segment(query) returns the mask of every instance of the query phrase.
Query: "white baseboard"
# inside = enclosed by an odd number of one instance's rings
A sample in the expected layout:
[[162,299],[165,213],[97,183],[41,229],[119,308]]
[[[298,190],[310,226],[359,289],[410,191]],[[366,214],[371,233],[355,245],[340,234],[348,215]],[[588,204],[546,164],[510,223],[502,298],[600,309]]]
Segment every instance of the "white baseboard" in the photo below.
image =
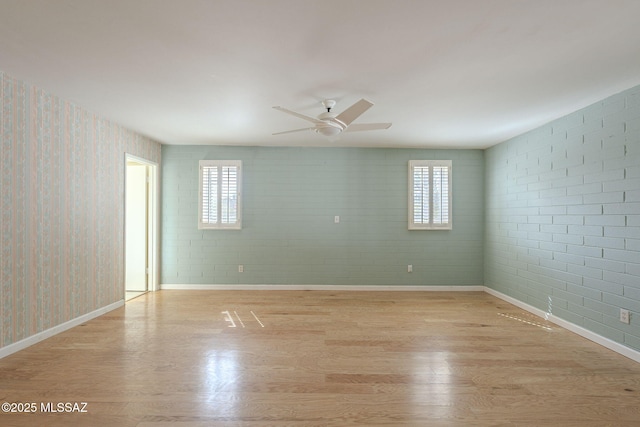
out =
[[91,312],[68,321],[14,343],[8,345],[4,347],[0,348],[0,359],[9,355],[17,352],[46,339],[72,328],[120,307],[124,306],[124,299],[116,302]]
[[484,288],[487,293],[514,305],[535,315],[545,319],[585,338],[618,353],[635,361],[640,363],[640,352],[632,349],[619,343],[604,337],[575,324],[548,313],[500,292],[487,287]]
[[481,292],[485,290],[485,286],[431,286],[409,285],[364,285],[360,286],[356,285],[272,285],[260,284],[256,285],[242,284],[162,284],[159,289],[166,290],[286,290],[297,291],[301,290],[324,291],[438,291],[442,292],[451,291],[469,292],[473,291],[477,292]]

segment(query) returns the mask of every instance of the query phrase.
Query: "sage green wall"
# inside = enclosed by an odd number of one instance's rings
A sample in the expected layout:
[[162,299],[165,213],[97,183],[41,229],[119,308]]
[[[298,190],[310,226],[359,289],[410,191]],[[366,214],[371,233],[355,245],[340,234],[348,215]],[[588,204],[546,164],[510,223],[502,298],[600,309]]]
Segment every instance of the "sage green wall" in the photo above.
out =
[[[482,150],[435,150],[348,148],[299,148],[188,146],[162,146],[162,284],[391,285],[483,285],[483,202],[484,156]],[[408,163],[409,159],[451,159],[453,163],[453,231],[407,231]],[[243,230],[198,230],[197,225],[198,161],[204,159],[238,159],[243,161]],[[407,264],[413,264],[413,273],[407,273]],[[340,215],[340,224],[333,223],[335,215]],[[238,264],[244,265],[244,273],[238,273]]]
[[[486,204],[485,285],[633,349],[640,350],[640,85],[603,100],[532,131],[486,150]],[[631,325],[619,322],[620,307],[631,311]]]

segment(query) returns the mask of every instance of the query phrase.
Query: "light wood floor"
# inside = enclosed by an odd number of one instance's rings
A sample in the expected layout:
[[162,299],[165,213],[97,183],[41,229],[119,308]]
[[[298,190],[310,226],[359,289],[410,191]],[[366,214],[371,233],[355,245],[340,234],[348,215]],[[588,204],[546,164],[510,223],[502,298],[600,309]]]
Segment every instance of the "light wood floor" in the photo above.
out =
[[138,297],[145,294],[147,292],[145,291],[126,291],[125,294],[125,301],[128,301]]
[[[140,427],[279,426],[640,426],[640,364],[560,328],[485,293],[383,292],[302,292],[162,291],[141,296],[115,311],[0,360],[0,402],[37,403],[38,414],[0,414],[1,426],[136,426]],[[41,413],[41,403],[87,402],[86,413]]]

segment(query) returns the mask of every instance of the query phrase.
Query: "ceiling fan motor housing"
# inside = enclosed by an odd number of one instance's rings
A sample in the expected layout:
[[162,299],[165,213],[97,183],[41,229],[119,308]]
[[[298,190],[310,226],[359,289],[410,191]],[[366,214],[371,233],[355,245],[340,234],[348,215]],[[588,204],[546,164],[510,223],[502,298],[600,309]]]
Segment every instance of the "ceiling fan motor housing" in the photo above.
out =
[[315,131],[325,136],[334,136],[340,133],[345,130],[347,126],[343,123],[336,119],[337,114],[330,112],[329,102],[333,102],[334,105],[336,101],[324,101],[323,103],[328,111],[324,112],[317,116],[320,121],[324,122],[324,125],[317,125]]

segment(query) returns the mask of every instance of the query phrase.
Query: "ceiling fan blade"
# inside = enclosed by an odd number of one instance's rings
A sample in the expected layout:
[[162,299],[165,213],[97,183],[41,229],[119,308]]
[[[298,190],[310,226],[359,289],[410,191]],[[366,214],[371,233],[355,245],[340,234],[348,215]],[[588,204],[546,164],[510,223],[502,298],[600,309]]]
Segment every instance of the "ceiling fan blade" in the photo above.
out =
[[310,127],[308,128],[304,128],[286,131],[274,133],[271,135],[280,135],[285,134],[298,132],[310,130],[314,130],[316,128],[314,127]]
[[348,126],[356,119],[370,108],[374,104],[364,99],[360,100],[351,106],[334,118]]
[[308,121],[315,124],[319,124],[324,123],[319,120],[315,118],[301,114],[279,106],[274,106],[273,108],[275,109],[283,112],[297,117]]
[[345,132],[366,131],[373,130],[377,130],[388,129],[393,123],[356,123],[348,126]]

